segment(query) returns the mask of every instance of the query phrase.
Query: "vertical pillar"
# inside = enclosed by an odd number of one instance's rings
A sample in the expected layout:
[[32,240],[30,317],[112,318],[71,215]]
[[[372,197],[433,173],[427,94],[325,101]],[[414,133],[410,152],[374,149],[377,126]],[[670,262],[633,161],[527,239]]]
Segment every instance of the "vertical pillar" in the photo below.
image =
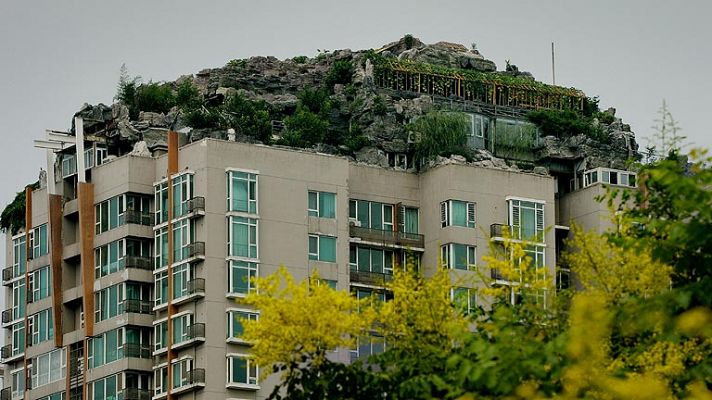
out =
[[172,349],[173,341],[173,324],[172,317],[176,311],[173,301],[173,294],[174,286],[172,272],[172,265],[174,261],[174,253],[173,220],[174,216],[173,209],[173,193],[172,176],[178,172],[178,137],[177,132],[168,131],[168,154],[167,177],[167,217],[168,221],[167,228],[168,253],[167,268],[168,296],[167,321],[167,400],[173,400],[172,390],[173,380],[172,365],[172,361],[175,357],[175,353]]
[[95,222],[94,193],[94,188],[93,184],[79,181],[78,186],[79,236],[80,234],[80,253],[83,294],[83,303],[85,327],[85,336],[92,336],[94,325],[94,295],[93,291],[94,275],[94,226]]
[[50,265],[52,284],[52,294],[53,316],[55,343],[55,347],[62,347],[63,343],[62,316],[63,307],[62,278],[62,265],[63,255],[62,232],[63,213],[62,196],[55,194],[49,194],[49,227],[50,249]]
[[[30,235],[33,226],[32,221],[32,195],[33,189],[29,185],[25,189],[25,243],[26,247],[25,278],[25,289],[26,293],[25,300],[24,326],[25,330],[25,349],[27,349],[28,344],[27,339],[28,327],[27,304],[27,285],[29,281],[29,264],[30,264],[32,248],[30,240]],[[24,400],[28,398],[28,391],[31,373],[28,368],[28,358],[24,357],[23,363],[25,384],[25,391],[23,395]]]

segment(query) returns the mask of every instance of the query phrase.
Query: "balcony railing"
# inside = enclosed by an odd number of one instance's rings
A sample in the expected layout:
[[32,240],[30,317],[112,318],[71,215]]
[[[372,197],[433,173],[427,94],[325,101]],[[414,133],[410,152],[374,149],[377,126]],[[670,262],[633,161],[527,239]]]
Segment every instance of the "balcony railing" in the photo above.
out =
[[153,314],[151,301],[146,300],[132,299],[127,299],[123,301],[123,308],[125,313]]
[[11,322],[13,319],[13,310],[11,309],[7,309],[9,310],[4,310],[1,315],[2,315],[2,323],[5,324]]
[[203,323],[195,323],[187,327],[187,339],[190,340],[198,338],[205,338],[205,324]]
[[14,269],[13,267],[7,267],[2,270],[2,277],[3,283],[7,283],[6,282],[11,280],[11,279],[15,278]]
[[119,224],[134,224],[145,225],[149,226],[153,225],[153,213],[137,210],[132,210],[130,209],[125,211]]
[[376,286],[385,286],[386,283],[391,282],[393,278],[392,274],[364,271],[350,270],[350,279],[351,283],[358,283]]
[[123,358],[137,358],[148,359],[152,357],[151,349],[149,345],[144,345],[131,343],[127,343],[123,345]]
[[492,268],[490,271],[490,277],[491,279],[500,281],[507,280],[500,270],[495,268]]
[[133,268],[147,270],[153,270],[153,264],[151,259],[146,257],[132,256],[126,256],[119,260],[120,268]]
[[511,234],[511,230],[509,226],[509,225],[495,223],[490,225],[490,237],[493,238],[504,238],[505,232],[505,231],[509,231]]
[[205,198],[203,197],[193,197],[192,199],[188,200],[185,207],[186,207],[186,213],[190,213],[202,211],[204,212],[205,210]]
[[0,392],[0,400],[12,400],[12,395],[11,388],[9,387],[5,388],[3,388]]
[[199,293],[204,293],[205,291],[205,279],[201,278],[193,278],[187,282],[187,295],[191,295]]
[[358,237],[365,241],[376,242],[387,244],[411,247],[416,247],[420,248],[424,247],[424,235],[397,231],[373,229],[361,227],[354,225],[350,225],[349,230],[351,237]]
[[196,242],[192,243],[183,248],[184,254],[184,259],[196,257],[205,256],[205,242]]
[[186,385],[199,384],[204,384],[205,382],[205,370],[201,368],[197,369],[193,369],[190,371],[188,371],[187,381]]
[[8,344],[0,348],[0,357],[2,360],[6,360],[12,356],[12,344]]
[[152,396],[151,391],[146,389],[130,388],[126,388],[121,391],[123,400],[150,400]]

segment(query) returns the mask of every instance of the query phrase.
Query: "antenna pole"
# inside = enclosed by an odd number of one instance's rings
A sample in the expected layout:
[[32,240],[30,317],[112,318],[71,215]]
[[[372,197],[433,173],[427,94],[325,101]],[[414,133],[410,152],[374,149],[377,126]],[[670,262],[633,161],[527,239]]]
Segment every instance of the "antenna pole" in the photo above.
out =
[[556,85],[555,74],[555,61],[554,42],[551,42],[551,51],[552,71],[552,84],[555,85]]

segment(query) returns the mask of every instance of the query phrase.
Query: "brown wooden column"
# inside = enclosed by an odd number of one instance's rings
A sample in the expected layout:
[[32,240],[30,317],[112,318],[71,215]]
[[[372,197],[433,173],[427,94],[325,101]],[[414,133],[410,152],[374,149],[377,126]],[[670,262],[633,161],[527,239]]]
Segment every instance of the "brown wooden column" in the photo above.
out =
[[[32,213],[33,209],[32,204],[32,194],[33,190],[31,186],[27,186],[25,189],[25,239],[26,249],[25,272],[25,310],[24,321],[25,343],[25,353],[28,346],[28,326],[27,303],[27,293],[29,278],[29,266],[31,258],[32,247],[29,238],[33,227],[32,220]],[[25,354],[23,362],[25,385],[25,391],[23,395],[24,400],[28,398],[28,391],[30,379],[30,372],[28,369],[28,359]]]
[[176,307],[172,304],[173,296],[172,266],[174,258],[173,217],[173,197],[172,176],[178,172],[178,137],[177,132],[168,131],[168,154],[167,177],[167,236],[168,246],[167,269],[168,294],[167,323],[167,400],[173,400],[172,389],[173,382],[172,371],[172,361],[175,357],[175,353],[172,348],[173,342],[173,324],[172,317],[176,311]]
[[53,326],[54,324],[55,347],[63,347],[63,323],[62,319],[63,309],[62,276],[63,247],[62,238],[63,208],[62,195],[50,194],[48,199],[49,209],[49,226],[50,248],[50,265],[52,284]]
[[80,247],[81,270],[82,278],[85,337],[93,336],[94,322],[94,295],[93,291],[94,277],[94,240],[95,230],[94,185],[90,183],[78,182],[78,200]]

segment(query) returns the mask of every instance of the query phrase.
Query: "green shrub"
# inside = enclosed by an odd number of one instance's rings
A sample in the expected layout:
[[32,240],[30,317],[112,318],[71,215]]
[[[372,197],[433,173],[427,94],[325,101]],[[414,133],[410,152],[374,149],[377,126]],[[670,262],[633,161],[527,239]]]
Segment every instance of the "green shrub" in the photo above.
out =
[[196,108],[200,106],[202,102],[200,94],[198,90],[188,78],[179,84],[176,93],[176,97],[175,101],[177,106],[183,110],[191,110]]
[[464,156],[468,161],[472,159],[472,155],[467,143],[468,132],[470,128],[469,121],[465,114],[452,112],[431,111],[417,119],[414,123],[409,124],[407,128],[410,132],[414,133],[418,139],[415,146],[415,160],[421,163],[432,159],[437,156],[449,157],[454,154]]
[[332,65],[326,76],[325,81],[327,87],[332,88],[336,84],[347,84],[351,83],[354,71],[354,67],[351,61],[341,60],[336,60]]
[[593,121],[591,117],[586,117],[577,112],[569,110],[562,111],[558,110],[538,110],[527,113],[527,119],[538,126],[541,129],[543,136],[554,136],[558,138],[565,138],[581,134],[583,134],[593,139],[604,141],[608,140],[606,135],[601,128],[593,125]]
[[287,145],[295,147],[310,147],[319,143],[323,143],[326,138],[329,125],[329,121],[312,112],[305,107],[299,106],[295,114],[286,118],[284,122],[287,129],[287,131],[283,137]]
[[[9,232],[13,236],[25,227],[25,218],[26,206],[25,208],[26,199],[25,190],[23,189],[22,191],[18,192],[12,202],[5,207],[0,215],[0,229],[4,232]],[[29,185],[33,189],[39,188],[39,181]]]
[[413,36],[410,34],[406,34],[403,39],[404,39],[404,43],[406,47],[408,50],[412,48],[414,44],[415,41]]
[[171,87],[167,84],[162,84],[151,82],[138,87],[135,104],[138,111],[166,113],[176,104],[175,96]]
[[303,64],[307,62],[308,61],[308,57],[303,55],[299,56],[296,56],[292,58],[292,61],[298,64]]
[[298,95],[299,104],[303,107],[315,114],[322,114],[328,112],[331,106],[329,98],[329,94],[327,90],[323,88],[318,88],[312,89],[307,87],[301,91]]
[[189,110],[183,114],[183,120],[186,125],[196,129],[215,128],[220,128],[225,125],[224,120],[219,109],[215,108],[204,109],[202,108],[195,108],[197,109]]
[[386,104],[384,100],[381,96],[375,96],[373,99],[373,104],[372,109],[375,115],[385,115],[387,112],[387,108]]
[[607,125],[609,125],[615,121],[615,116],[609,113],[605,112],[598,112],[594,115],[599,121],[601,123]]
[[228,62],[226,66],[231,69],[236,70],[242,69],[246,66],[247,60],[243,59],[233,59]]
[[227,97],[223,105],[224,124],[226,128],[233,128],[237,133],[258,139],[266,144],[270,142],[272,129],[269,106],[266,102],[249,100],[240,94]]

